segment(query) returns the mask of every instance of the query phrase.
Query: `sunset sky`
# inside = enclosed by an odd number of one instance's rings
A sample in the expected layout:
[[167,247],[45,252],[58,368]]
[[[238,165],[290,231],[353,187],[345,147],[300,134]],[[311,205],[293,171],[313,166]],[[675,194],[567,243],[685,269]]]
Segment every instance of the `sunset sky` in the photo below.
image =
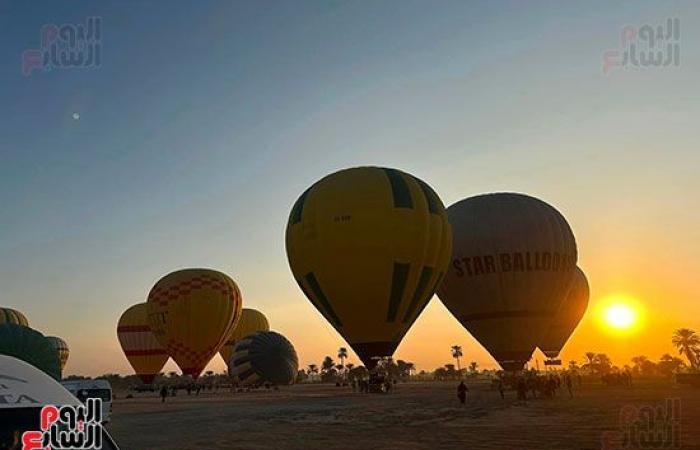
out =
[[[245,306],[263,310],[273,327],[293,341],[304,367],[347,345],[299,291],[287,264],[283,237],[289,210],[300,193],[320,177],[347,166],[370,165],[396,167],[424,179],[448,205],[474,194],[497,191],[527,192],[554,205],[566,216],[577,237],[580,263],[591,283],[591,307],[561,357],[581,361],[586,351],[605,352],[620,366],[639,353],[654,359],[672,350],[670,336],[679,326],[700,329],[700,305],[697,286],[700,272],[700,177],[699,5],[695,2],[532,2],[324,1],[312,2],[160,2],[2,2],[0,12],[0,305],[22,310],[36,330],[65,338],[72,349],[67,374],[131,373],[116,338],[116,322],[124,309],[145,299],[151,286],[164,274],[185,267],[210,267],[229,273],[241,286]],[[38,47],[43,24],[84,23],[88,16],[102,17],[102,65],[91,69],[57,69],[22,75],[21,52]],[[496,364],[435,297],[394,354],[427,371],[450,362],[450,345],[462,344],[465,359],[492,369]],[[681,20],[680,67],[619,67],[603,75],[603,52],[618,49],[623,26],[660,25],[669,17]],[[632,333],[614,333],[599,323],[600,309],[611,296],[625,297],[639,306],[641,325]],[[217,356],[209,368],[223,370],[223,362]]]

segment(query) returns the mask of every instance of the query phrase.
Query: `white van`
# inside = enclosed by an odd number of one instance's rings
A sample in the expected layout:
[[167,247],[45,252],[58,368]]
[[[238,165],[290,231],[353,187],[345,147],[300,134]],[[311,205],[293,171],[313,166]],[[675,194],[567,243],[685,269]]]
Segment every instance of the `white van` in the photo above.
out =
[[[41,408],[46,405],[61,406],[79,406],[80,402],[68,391],[55,380],[40,370],[29,364],[16,358],[0,354],[0,449],[15,450],[20,450],[22,446],[21,438],[25,431],[40,431],[40,416]],[[101,428],[101,450],[120,450],[104,428]]]
[[113,399],[111,385],[107,380],[95,379],[97,380],[78,380],[62,381],[61,384],[79,400],[84,404],[88,398],[98,398],[102,400],[102,413],[103,423],[109,423],[112,409],[112,401]]

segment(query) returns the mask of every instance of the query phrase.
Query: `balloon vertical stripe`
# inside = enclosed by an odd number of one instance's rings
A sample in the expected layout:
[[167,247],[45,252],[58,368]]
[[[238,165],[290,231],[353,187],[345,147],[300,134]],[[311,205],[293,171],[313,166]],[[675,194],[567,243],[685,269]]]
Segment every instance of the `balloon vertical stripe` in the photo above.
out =
[[330,319],[335,327],[342,327],[342,323],[336,314],[320,286],[313,272],[309,272],[305,277],[306,281],[313,292],[316,299],[319,303]]
[[411,302],[402,321],[407,322],[408,320],[413,314],[418,305],[425,299],[425,291],[428,285],[428,283],[433,274],[433,268],[429,267],[424,267],[421,274],[416,291],[415,291]]
[[395,321],[398,309],[403,297],[411,265],[409,264],[398,263],[394,262],[389,301],[389,307],[387,313],[387,322],[393,322]]
[[400,172],[394,169],[384,169],[389,180],[393,198],[394,207],[399,208],[413,208],[413,202],[406,182],[400,173]]

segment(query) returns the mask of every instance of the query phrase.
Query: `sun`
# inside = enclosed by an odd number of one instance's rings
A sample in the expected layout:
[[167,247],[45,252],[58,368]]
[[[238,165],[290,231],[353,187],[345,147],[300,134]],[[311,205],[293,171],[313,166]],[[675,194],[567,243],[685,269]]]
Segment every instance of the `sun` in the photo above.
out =
[[610,327],[623,330],[628,329],[634,325],[637,319],[637,315],[633,308],[626,304],[619,303],[608,306],[605,310],[605,321]]
[[631,296],[625,295],[617,294],[605,297],[599,303],[597,315],[602,328],[616,335],[625,335],[636,332],[643,327],[644,317],[644,308],[641,302]]

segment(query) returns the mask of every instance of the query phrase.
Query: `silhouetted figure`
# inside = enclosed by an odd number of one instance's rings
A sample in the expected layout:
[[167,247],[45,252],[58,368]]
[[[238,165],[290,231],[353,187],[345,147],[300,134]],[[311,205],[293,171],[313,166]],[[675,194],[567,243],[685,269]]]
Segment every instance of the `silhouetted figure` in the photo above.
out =
[[564,382],[570,397],[571,398],[573,398],[572,383],[571,376],[570,378],[569,374],[566,374],[564,377]]
[[163,385],[160,390],[160,396],[162,400],[162,403],[164,403],[166,398],[168,395],[168,391],[166,386],[164,385]]
[[464,382],[462,381],[461,381],[457,388],[457,395],[460,402],[463,406],[466,402],[468,389]]
[[505,399],[504,391],[504,387],[503,382],[500,378],[498,381],[498,385],[497,387],[501,397],[501,399]]
[[546,380],[546,397],[548,398],[552,398],[556,396],[557,381],[556,381],[555,377],[551,376]]
[[525,398],[527,394],[528,389],[531,393],[533,398],[537,398],[537,391],[544,391],[545,387],[542,382],[541,378],[534,376],[536,377],[529,377],[525,380],[523,378],[523,382],[525,386]]
[[517,386],[517,390],[518,400],[521,401],[526,401],[527,399],[527,394],[528,388],[525,380],[522,376],[518,379]]
[[393,385],[391,380],[390,379],[386,379],[384,383],[384,389],[386,393],[390,393],[392,389]]

